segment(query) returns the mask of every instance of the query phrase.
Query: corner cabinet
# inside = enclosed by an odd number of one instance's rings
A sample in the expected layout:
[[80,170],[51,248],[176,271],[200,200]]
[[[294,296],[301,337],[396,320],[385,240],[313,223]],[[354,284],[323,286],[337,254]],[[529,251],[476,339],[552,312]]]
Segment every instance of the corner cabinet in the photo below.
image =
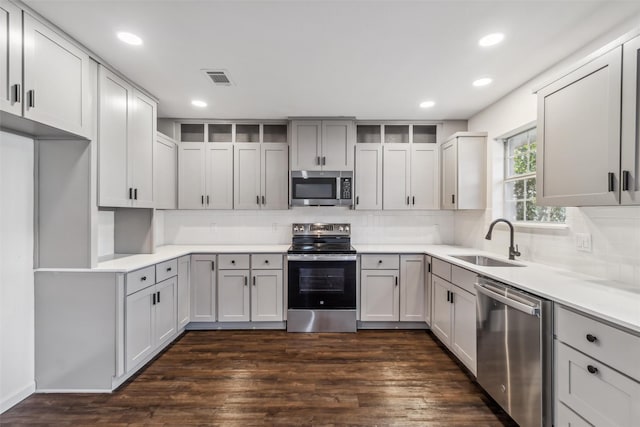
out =
[[90,139],[93,132],[91,83],[90,78],[90,58],[84,51],[45,25],[7,1],[3,0],[0,4],[0,66],[0,110],[71,133]]
[[441,208],[454,210],[473,209],[486,209],[487,168],[486,161],[486,132],[457,132],[441,145],[440,151],[441,163]]
[[355,129],[353,120],[291,120],[292,137],[291,170],[324,171],[353,171],[353,148],[355,144]]
[[638,141],[639,112],[638,107],[638,62],[640,51],[640,35],[599,56],[538,91],[538,133],[537,204],[547,206],[586,206],[626,204],[631,205],[640,204],[640,149]]
[[431,329],[438,339],[453,352],[460,361],[475,375],[477,366],[476,349],[476,298],[473,286],[476,274],[440,260],[434,259],[432,264],[431,289],[432,294],[431,303]]
[[153,100],[138,91],[125,81],[103,67],[99,67],[98,157],[99,167],[99,207],[133,207],[150,208],[154,207],[154,193],[153,156],[156,137],[157,105]]

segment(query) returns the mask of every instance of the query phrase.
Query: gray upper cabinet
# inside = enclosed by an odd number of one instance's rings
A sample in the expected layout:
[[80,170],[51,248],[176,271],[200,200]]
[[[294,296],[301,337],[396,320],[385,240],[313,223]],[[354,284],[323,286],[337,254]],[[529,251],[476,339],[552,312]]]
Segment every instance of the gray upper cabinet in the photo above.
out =
[[68,40],[35,19],[7,0],[0,0],[0,110],[70,133],[89,139],[92,135],[93,127],[91,99],[90,60],[88,55]]
[[374,143],[361,143],[356,145],[355,157],[355,209],[360,210],[382,210],[382,174],[383,170],[382,153],[382,145]]
[[621,169],[621,203],[627,205],[640,205],[640,110],[639,106],[640,98],[639,72],[640,56],[640,35],[623,45],[623,63],[622,114]]
[[638,66],[640,59],[640,35],[632,38],[592,60],[538,91],[538,132],[539,138],[537,176],[537,201],[539,205],[560,206],[640,205],[640,145],[639,136],[640,110],[638,106],[640,92]]
[[133,207],[150,208],[154,207],[154,195],[153,156],[156,133],[157,106],[153,100],[138,91],[125,81],[103,67],[99,67],[98,153],[99,157],[99,206],[108,207]]
[[457,132],[441,145],[441,209],[485,209],[486,203],[486,132]]
[[288,145],[284,143],[266,143],[262,144],[248,143],[237,143],[234,147],[234,205],[236,209],[288,209]]
[[22,115],[22,14],[21,10],[7,0],[0,0],[0,110],[12,113],[18,115]]
[[538,94],[538,128],[537,201],[538,205],[557,206],[608,205],[619,203],[620,174],[620,141],[622,58],[622,47],[617,47],[540,90]]
[[350,120],[293,120],[291,124],[292,130],[292,147],[291,170],[307,170],[314,171],[327,170],[338,171],[353,170],[353,149],[355,142],[354,122]]
[[23,62],[24,88],[23,114],[25,118],[89,138],[92,132],[90,83],[89,56],[77,47],[24,12],[24,55]]
[[163,134],[158,132],[156,141],[155,156],[154,173],[155,207],[158,209],[177,209],[177,152],[178,150],[176,141]]

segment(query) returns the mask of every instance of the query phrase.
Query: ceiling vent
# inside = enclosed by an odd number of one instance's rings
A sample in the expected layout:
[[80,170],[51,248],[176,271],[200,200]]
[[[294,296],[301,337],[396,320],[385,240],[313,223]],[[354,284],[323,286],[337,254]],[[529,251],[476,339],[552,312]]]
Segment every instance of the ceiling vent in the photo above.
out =
[[230,86],[233,84],[231,80],[228,75],[228,72],[225,70],[203,70],[204,72],[210,79],[215,85],[222,86]]

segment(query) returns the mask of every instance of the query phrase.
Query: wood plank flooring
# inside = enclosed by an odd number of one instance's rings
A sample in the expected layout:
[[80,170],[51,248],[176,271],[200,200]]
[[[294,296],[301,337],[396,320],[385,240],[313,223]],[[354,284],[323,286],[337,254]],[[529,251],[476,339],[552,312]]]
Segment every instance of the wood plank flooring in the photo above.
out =
[[355,334],[289,334],[283,331],[192,331],[185,334],[138,375],[111,394],[35,394],[0,416],[0,425],[113,426],[156,425],[175,426],[251,426],[264,425],[289,426],[516,426],[505,413],[501,411],[461,369],[427,331],[360,331]]

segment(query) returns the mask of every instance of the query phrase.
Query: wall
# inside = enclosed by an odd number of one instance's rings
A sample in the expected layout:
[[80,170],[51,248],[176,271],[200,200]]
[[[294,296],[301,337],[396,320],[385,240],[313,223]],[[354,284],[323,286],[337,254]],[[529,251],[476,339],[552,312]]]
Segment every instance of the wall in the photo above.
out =
[[32,393],[35,389],[34,378],[34,284],[33,266],[34,158],[34,141],[7,133],[0,132],[0,414]]
[[164,229],[160,240],[156,234],[156,240],[168,244],[287,244],[291,242],[291,224],[298,222],[344,222],[352,224],[352,243],[357,244],[402,243],[407,244],[449,244],[453,242],[453,213],[448,211],[395,212],[387,211],[357,211],[336,207],[302,207],[284,211],[165,211],[163,215]]
[[[618,282],[609,284],[613,286],[630,286],[640,289],[640,207],[614,207],[567,208],[567,229],[553,229],[517,228],[516,241],[519,245],[523,259],[564,268]],[[507,256],[508,232],[506,227],[496,228],[492,241],[483,240],[490,221],[502,215],[503,146],[495,138],[536,119],[537,100],[531,89],[553,78],[573,63],[638,26],[640,15],[617,26],[615,30],[600,37],[556,66],[533,79],[469,119],[469,131],[488,131],[488,167],[491,172],[488,181],[488,210],[481,212],[459,212],[455,214],[455,244],[474,247]],[[589,233],[592,237],[592,253],[580,252],[575,249],[575,233]]]

